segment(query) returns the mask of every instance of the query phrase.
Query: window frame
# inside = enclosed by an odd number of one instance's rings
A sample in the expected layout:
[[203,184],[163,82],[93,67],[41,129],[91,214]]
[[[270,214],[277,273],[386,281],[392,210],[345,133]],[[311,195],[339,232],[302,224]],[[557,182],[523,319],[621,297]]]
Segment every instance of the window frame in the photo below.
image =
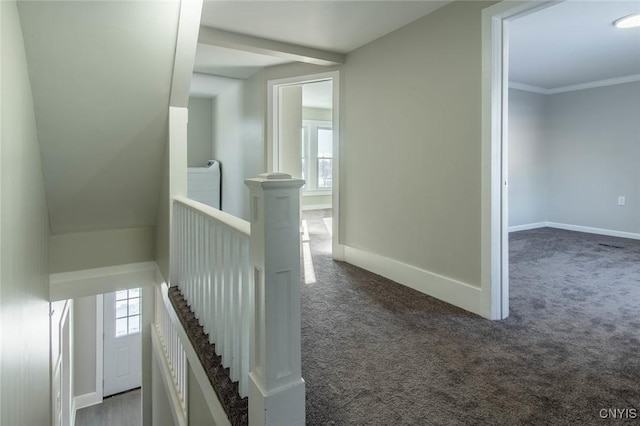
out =
[[304,119],[302,125],[302,131],[303,139],[301,161],[306,158],[306,167],[303,167],[302,174],[305,179],[305,184],[302,189],[303,193],[312,193],[316,195],[332,193],[332,187],[318,187],[318,181],[319,159],[330,159],[333,167],[333,151],[331,157],[318,157],[318,133],[319,129],[333,131],[332,121],[320,120]]

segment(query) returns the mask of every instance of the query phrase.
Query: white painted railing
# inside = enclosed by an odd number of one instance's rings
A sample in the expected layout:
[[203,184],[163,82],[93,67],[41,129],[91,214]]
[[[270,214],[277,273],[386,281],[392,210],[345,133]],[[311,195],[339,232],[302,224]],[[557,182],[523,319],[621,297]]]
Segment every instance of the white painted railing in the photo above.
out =
[[238,382],[240,395],[249,398],[249,424],[303,425],[305,421],[305,385],[301,375],[300,310],[300,240],[299,225],[300,191],[303,181],[284,174],[264,174],[245,182],[250,189],[251,209],[251,223],[197,202],[181,197],[173,197],[171,267],[171,285],[177,285],[222,360],[223,366],[230,368],[231,379]]
[[172,320],[167,307],[163,299],[160,289],[156,290],[156,319],[155,324],[157,335],[159,336],[177,396],[183,416],[186,419],[188,408],[188,391],[187,377],[188,371],[186,354],[178,334],[176,326]]
[[174,199],[175,261],[174,265],[177,283],[185,299],[208,335],[210,343],[216,344],[216,353],[222,357],[223,366],[229,368],[231,380],[239,382],[239,392],[242,397],[248,396],[250,309],[251,300],[250,293],[251,272],[249,255],[250,223],[198,202],[179,197]]

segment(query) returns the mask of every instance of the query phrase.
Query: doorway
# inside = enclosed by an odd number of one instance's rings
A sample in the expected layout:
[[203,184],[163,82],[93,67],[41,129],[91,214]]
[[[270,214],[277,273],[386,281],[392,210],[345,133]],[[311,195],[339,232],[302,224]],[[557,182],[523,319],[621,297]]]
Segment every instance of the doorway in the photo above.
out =
[[482,226],[483,230],[482,255],[483,272],[482,276],[483,310],[487,318],[496,320],[508,318],[509,312],[509,274],[508,167],[508,107],[509,75],[508,71],[509,37],[509,22],[519,18],[554,5],[554,1],[544,2],[530,1],[518,4],[502,2],[483,10],[482,23],[483,28],[482,53],[483,74],[482,83],[483,98],[482,103],[482,148],[483,154],[482,193]]
[[[305,212],[314,212],[325,224],[330,241],[328,246],[333,259],[342,260],[339,241],[339,183],[340,161],[339,102],[339,71],[325,73],[272,81],[268,81],[268,124],[267,169],[272,172],[281,172],[306,180],[301,192],[301,210],[304,216]],[[310,259],[310,255],[305,254],[304,249],[309,237],[308,230],[303,221],[302,226],[303,248],[303,257]]]
[[141,288],[123,290],[104,294],[104,323],[103,358],[103,396],[107,397],[141,387],[142,382],[141,335]]

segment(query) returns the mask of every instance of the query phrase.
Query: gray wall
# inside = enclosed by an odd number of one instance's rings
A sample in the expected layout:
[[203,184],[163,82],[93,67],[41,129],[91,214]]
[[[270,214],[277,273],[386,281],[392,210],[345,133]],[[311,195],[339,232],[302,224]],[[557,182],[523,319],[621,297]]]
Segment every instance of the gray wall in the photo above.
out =
[[213,99],[213,157],[220,162],[222,175],[222,210],[238,217],[244,217],[244,208],[248,200],[248,192],[245,191],[243,178],[244,172],[244,149],[242,145],[241,127],[242,123],[242,82],[239,81],[236,85],[228,89]]
[[51,236],[49,241],[50,249],[50,272],[55,273],[72,271],[141,262],[151,261],[155,260],[155,239],[156,231],[153,227],[114,230],[67,234]]
[[[620,231],[640,233],[640,82],[631,83],[558,94],[550,96],[547,115],[549,154],[549,207],[547,215],[548,221]],[[626,206],[618,206],[617,199],[620,194],[626,196]]]
[[481,276],[481,89],[481,10],[492,3],[482,2],[455,2],[348,54],[344,76],[345,99],[343,127],[343,156],[346,165],[341,171],[344,242],[349,245],[479,287]]
[[188,126],[188,156],[187,161],[189,167],[203,167],[208,160],[212,159],[212,102],[211,98],[201,98],[189,97],[188,113],[189,117]]
[[547,96],[514,89],[509,89],[509,114],[508,118],[509,130],[508,154],[509,192],[509,226],[515,226],[542,222],[546,221],[548,192],[548,157],[546,135],[546,114]]
[[90,296],[86,297],[74,299],[74,325],[73,329],[74,335],[74,364],[73,368],[74,386],[74,396],[84,395],[98,391],[96,381],[96,359],[98,355],[96,352],[96,329],[97,313],[96,296]]
[[222,172],[222,210],[247,220],[249,216],[249,199],[248,190],[244,183],[244,179],[255,177],[265,171],[264,121],[265,117],[265,96],[264,77],[261,71],[238,83],[213,99],[213,158],[220,161]]
[[[545,96],[511,89],[509,104],[509,193],[510,227],[543,221],[623,232],[640,233],[640,134],[640,83],[635,82]],[[626,206],[618,206],[618,196],[626,196]]]
[[188,379],[189,387],[188,391],[189,395],[188,406],[188,411],[189,423],[195,425],[215,425],[215,423],[201,389],[192,369],[190,365],[188,367]]
[[[154,426],[175,426],[171,409],[169,398],[163,381],[162,374],[159,364],[160,361],[156,358],[156,352],[152,351],[151,361],[152,381],[151,395],[152,403],[152,420],[151,424]],[[189,394],[189,400],[191,400],[191,394]],[[191,424],[197,424],[192,422],[191,422]]]
[[0,131],[0,324],[2,328],[0,347],[0,375],[2,379],[0,385],[0,425],[51,425],[50,383],[49,312],[48,240],[49,234],[48,214],[31,90],[19,17],[15,2],[2,1],[0,5],[1,80]]

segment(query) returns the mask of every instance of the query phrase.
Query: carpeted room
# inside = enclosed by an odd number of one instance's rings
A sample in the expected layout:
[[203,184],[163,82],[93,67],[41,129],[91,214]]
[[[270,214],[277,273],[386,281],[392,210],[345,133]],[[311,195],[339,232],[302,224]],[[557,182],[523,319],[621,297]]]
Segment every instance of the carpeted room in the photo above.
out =
[[640,312],[635,301],[640,300],[640,241],[545,228],[511,233],[511,306],[509,319],[501,321],[490,321],[348,264],[333,261],[329,254],[330,239],[323,219],[326,214],[305,212],[317,281],[302,287],[302,362],[307,391],[307,424],[447,424],[507,425],[520,424],[597,424],[602,421],[599,410],[613,408],[636,408],[640,397],[640,384],[637,379],[640,371],[638,328],[640,324]]
[[[640,84],[634,79],[566,88],[577,82],[518,81],[517,68],[511,68],[511,79],[517,83],[509,92],[509,220],[512,231],[509,236],[510,312],[506,321],[489,321],[350,265],[332,261],[321,246],[328,236],[320,217],[307,216],[317,281],[303,287],[302,300],[303,376],[307,383],[307,424],[423,424],[466,425],[563,424],[590,425],[612,420],[610,409],[632,422],[640,416],[640,306],[640,177],[637,166],[640,161]],[[532,54],[531,45],[521,53],[528,58],[529,75],[548,78],[551,66]],[[522,39],[550,46],[538,29],[551,33],[550,22],[560,22],[539,14],[543,22],[530,24],[539,33]],[[584,76],[583,70],[564,72],[563,76]],[[565,55],[568,63],[575,59],[575,50]],[[600,81],[605,77],[593,77],[580,83]],[[609,72],[613,69],[611,63],[600,59]],[[517,21],[509,29],[517,31]]]

